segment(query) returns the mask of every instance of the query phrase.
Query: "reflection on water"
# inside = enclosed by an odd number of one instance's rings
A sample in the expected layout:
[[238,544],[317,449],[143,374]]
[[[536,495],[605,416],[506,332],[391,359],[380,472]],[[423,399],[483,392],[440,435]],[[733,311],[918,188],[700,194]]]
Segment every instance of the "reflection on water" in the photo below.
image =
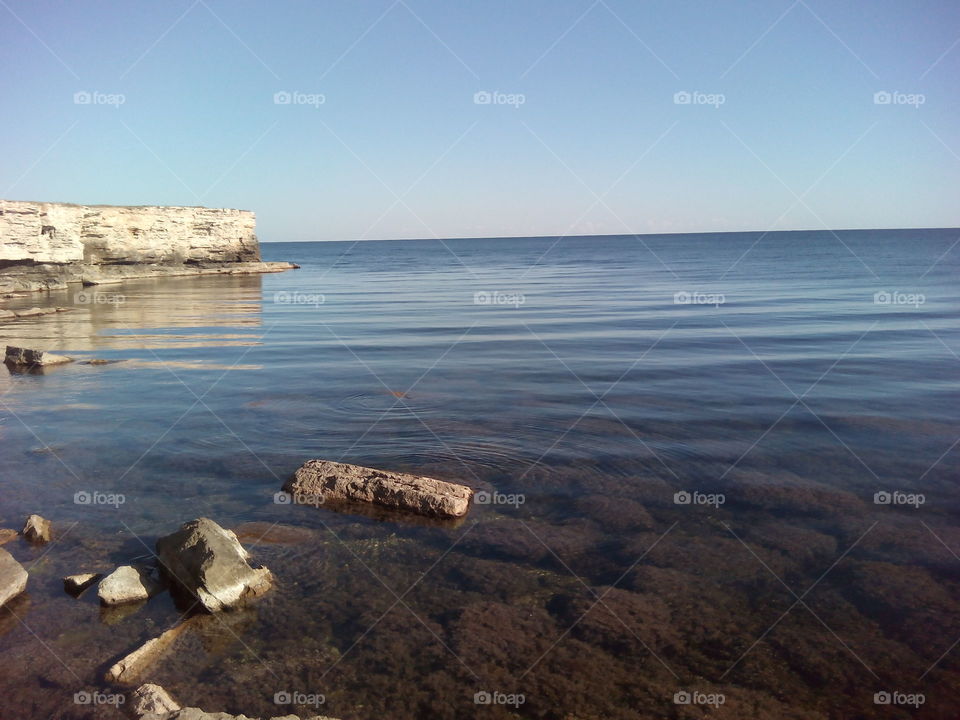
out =
[[15,298],[4,305],[14,311],[36,306],[69,308],[71,310],[1,325],[5,343],[65,353],[105,353],[118,350],[155,350],[174,346],[185,349],[256,344],[260,336],[262,299],[262,278],[258,275],[238,275],[225,277],[167,278],[132,280],[121,284],[86,287],[71,285],[70,289]]
[[[97,289],[123,293],[127,302],[40,318],[16,330],[24,344],[124,362],[101,366],[68,365],[40,376],[0,374],[0,525],[17,527],[30,511],[53,518],[60,540],[47,549],[15,541],[5,545],[31,572],[29,595],[0,613],[3,709],[21,717],[120,718],[122,713],[74,706],[73,692],[100,687],[105,666],[175,623],[179,612],[167,594],[120,613],[100,613],[94,591],[74,600],[62,592],[63,574],[104,571],[146,555],[157,537],[202,514],[232,528],[279,580],[248,612],[212,620],[149,676],[192,705],[259,716],[326,714],[346,720],[484,717],[644,720],[651,718],[951,718],[960,704],[960,527],[960,444],[960,294],[955,230],[869,233],[773,233],[755,245],[757,235],[646,238],[667,269],[633,238],[564,239],[536,265],[553,240],[446,241],[459,260],[434,242],[264,246],[303,270],[264,277],[169,279]],[[460,524],[416,522],[391,514],[275,504],[274,494],[302,461],[315,456],[459,480],[489,493]],[[923,292],[926,304],[905,309],[872,302],[883,288]],[[324,694],[323,708],[276,706],[278,691]],[[726,305],[710,308],[673,302],[678,291],[724,293]],[[722,693],[726,702],[715,710],[673,701],[681,692]],[[474,304],[475,292],[523,292],[520,307]],[[80,490],[124,494],[117,507],[75,504]],[[522,707],[473,704],[481,692],[523,693]],[[921,708],[874,703],[877,693],[923,693]],[[323,295],[324,303],[275,302]]]

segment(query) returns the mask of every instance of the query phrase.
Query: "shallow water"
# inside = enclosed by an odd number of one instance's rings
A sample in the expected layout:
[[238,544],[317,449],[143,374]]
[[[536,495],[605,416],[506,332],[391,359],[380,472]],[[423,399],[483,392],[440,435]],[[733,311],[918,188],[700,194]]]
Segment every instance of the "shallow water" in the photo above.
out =
[[[38,511],[54,521],[60,539],[43,549],[16,540],[4,546],[31,570],[29,592],[0,614],[3,711],[13,717],[121,717],[114,706],[75,704],[77,691],[116,692],[99,680],[108,664],[175,622],[179,613],[166,595],[123,613],[101,611],[93,591],[76,600],[62,593],[60,577],[148,556],[157,537],[202,514],[234,528],[279,578],[279,587],[243,612],[215,618],[183,640],[179,653],[148,676],[186,704],[262,716],[321,713],[341,718],[693,718],[706,708],[675,703],[676,692],[724,695],[714,718],[954,718],[960,705],[960,532],[957,528],[960,346],[960,230],[913,230],[581,238],[465,240],[263,245],[265,259],[297,261],[303,269],[276,275],[141,281],[18,299],[10,306],[65,305],[74,310],[3,326],[7,342],[122,362],[0,376],[0,526],[19,528],[25,515]],[[462,524],[440,524],[274,503],[274,494],[300,463],[315,456],[463,481],[513,504],[476,505]],[[875,504],[880,491],[923,494],[920,506]],[[75,503],[82,491],[124,494],[119,507]],[[877,692],[925,696],[921,707],[875,704]],[[476,705],[475,694],[485,692],[524,697],[523,705]],[[326,698],[320,706],[275,704],[280,692]],[[715,504],[676,503],[682,490]]]

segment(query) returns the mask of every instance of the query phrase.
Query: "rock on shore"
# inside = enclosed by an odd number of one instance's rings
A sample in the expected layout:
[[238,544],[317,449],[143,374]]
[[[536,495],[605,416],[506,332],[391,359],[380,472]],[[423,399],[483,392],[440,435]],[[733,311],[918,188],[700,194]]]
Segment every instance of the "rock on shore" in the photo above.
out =
[[317,498],[369,503],[438,518],[455,518],[464,516],[468,512],[473,490],[467,486],[416,475],[379,470],[360,466],[321,460],[310,460],[297,470],[294,477],[284,485],[284,490],[296,497],[307,496]]
[[267,568],[252,568],[248,562],[249,554],[238,541],[235,534],[207,518],[200,518],[184,524],[178,531],[159,539],[156,544],[157,554],[164,572],[175,587],[198,599],[206,610],[213,612],[237,606],[246,599],[266,592],[272,586],[273,576]]
[[26,588],[28,576],[27,571],[13,557],[9,552],[0,547],[0,607],[8,601],[23,592]]

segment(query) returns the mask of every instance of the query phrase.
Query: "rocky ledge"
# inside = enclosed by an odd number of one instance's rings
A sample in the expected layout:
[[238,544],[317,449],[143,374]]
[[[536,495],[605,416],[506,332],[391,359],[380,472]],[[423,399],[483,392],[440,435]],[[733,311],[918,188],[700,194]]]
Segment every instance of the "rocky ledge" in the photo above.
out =
[[161,276],[276,272],[297,267],[289,263],[262,262],[255,230],[255,215],[250,211],[198,207],[124,206],[87,206],[58,203],[0,200],[0,293],[64,289],[68,283],[98,284],[118,282],[127,279]]

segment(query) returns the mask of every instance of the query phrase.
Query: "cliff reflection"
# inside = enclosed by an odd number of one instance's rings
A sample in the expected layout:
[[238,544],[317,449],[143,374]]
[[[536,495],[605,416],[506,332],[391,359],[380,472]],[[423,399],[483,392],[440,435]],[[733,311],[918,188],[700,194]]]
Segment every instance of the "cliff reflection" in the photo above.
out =
[[157,278],[127,281],[121,284],[85,287],[74,285],[68,290],[18,297],[4,304],[13,311],[36,307],[66,307],[71,311],[12,321],[0,326],[4,343],[67,353],[91,353],[129,349],[148,350],[167,348],[200,348],[256,345],[261,334],[253,329],[261,327],[262,278],[258,274],[209,277]]

